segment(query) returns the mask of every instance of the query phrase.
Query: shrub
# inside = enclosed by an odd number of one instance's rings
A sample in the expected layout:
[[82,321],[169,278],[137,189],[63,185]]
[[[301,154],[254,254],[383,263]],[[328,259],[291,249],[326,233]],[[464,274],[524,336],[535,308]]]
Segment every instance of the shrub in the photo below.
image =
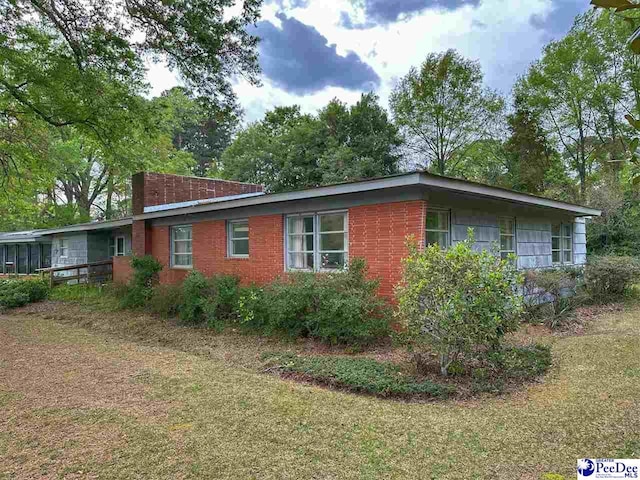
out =
[[538,344],[525,347],[510,346],[501,348],[500,350],[491,352],[488,356],[489,364],[505,378],[520,379],[533,379],[545,373],[551,365],[551,351],[549,346]]
[[23,306],[29,303],[36,302],[46,299],[49,293],[49,286],[44,280],[0,280],[0,308],[5,309]]
[[158,285],[153,288],[152,294],[146,305],[147,310],[163,318],[170,318],[178,316],[183,304],[183,293],[181,285]]
[[408,241],[409,255],[404,261],[403,282],[397,287],[398,317],[406,327],[408,336],[414,341],[419,351],[425,344],[434,349],[439,356],[441,374],[446,376],[450,364],[458,358],[460,354],[473,351],[479,347],[497,350],[503,335],[518,328],[522,306],[522,295],[518,292],[524,280],[517,270],[514,258],[503,260],[491,252],[473,250],[473,233],[470,229],[468,239],[444,251],[437,245],[432,245],[421,251],[413,241]]
[[421,381],[401,371],[399,366],[389,362],[380,362],[370,359],[362,358],[319,356],[298,356],[288,353],[281,354],[267,354],[268,363],[284,373],[290,373],[299,374],[306,378],[320,383],[343,388],[358,392],[362,392],[385,396],[403,396],[413,394],[422,394],[434,397],[446,397],[456,390],[450,386],[437,384],[430,381]]
[[124,308],[131,308],[142,307],[148,302],[152,295],[153,291],[153,287],[158,281],[158,274],[162,269],[162,265],[153,257],[148,255],[140,257],[133,257],[131,261],[131,265],[134,271],[133,276],[128,285],[128,289],[125,295],[121,300],[121,306]]
[[605,301],[615,299],[624,296],[634,284],[640,281],[640,259],[635,257],[613,256],[604,256],[600,257],[591,257],[585,269],[585,286],[588,293],[595,301]]
[[530,270],[525,275],[524,293],[525,297],[525,318],[529,321],[543,320],[545,324],[551,328],[556,328],[562,325],[570,313],[578,306],[586,301],[585,295],[581,287],[582,271],[574,268],[558,268],[546,270]]
[[182,293],[183,299],[182,304],[179,310],[181,320],[185,322],[194,324],[201,323],[205,320],[205,312],[207,300],[212,293],[210,283],[202,273],[194,270],[186,277],[182,285]]
[[224,326],[224,324],[235,319],[237,315],[236,311],[238,300],[240,279],[236,276],[230,275],[216,275],[210,278],[211,295],[208,299],[205,308],[205,315],[209,326],[213,328],[220,329]]
[[243,289],[239,296],[238,305],[239,318],[242,324],[263,330],[267,333],[282,332],[292,337],[304,336],[316,338],[329,343],[364,343],[389,333],[389,308],[386,302],[377,295],[378,281],[366,279],[366,263],[361,259],[354,259],[347,270],[339,272],[316,275],[317,274],[299,272],[290,274],[286,280],[279,280],[261,289]]
[[238,297],[239,278],[231,275],[215,275],[208,279],[201,273],[197,271],[192,271],[183,282],[181,300],[179,311],[180,318],[185,322],[194,324],[202,323],[206,320],[209,326],[214,328],[219,329],[227,322],[235,318],[235,313]]

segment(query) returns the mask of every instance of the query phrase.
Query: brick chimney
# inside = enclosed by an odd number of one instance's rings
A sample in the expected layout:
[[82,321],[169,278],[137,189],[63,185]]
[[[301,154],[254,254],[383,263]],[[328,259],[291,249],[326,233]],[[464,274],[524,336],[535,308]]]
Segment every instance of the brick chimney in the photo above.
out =
[[264,191],[262,185],[223,180],[197,177],[141,172],[132,176],[132,210],[134,215],[144,214],[144,207],[199,200],[235,195],[260,192]]

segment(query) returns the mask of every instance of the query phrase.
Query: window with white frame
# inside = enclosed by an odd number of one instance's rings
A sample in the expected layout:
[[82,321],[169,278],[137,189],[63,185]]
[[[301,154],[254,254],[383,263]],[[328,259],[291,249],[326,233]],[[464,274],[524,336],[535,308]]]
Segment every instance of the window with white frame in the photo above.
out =
[[450,245],[450,212],[447,210],[428,210],[426,216],[426,225],[425,244],[428,245],[436,244],[443,248],[448,248]]
[[62,238],[58,240],[58,249],[59,257],[66,258],[68,255],[68,239],[62,239]]
[[501,258],[506,259],[511,254],[516,254],[516,241],[515,218],[503,218],[505,217],[499,219],[500,237],[500,252]]
[[249,227],[248,220],[235,220],[228,222],[227,239],[228,237],[228,257],[249,257]]
[[572,225],[568,223],[558,223],[552,225],[552,264],[573,264],[573,250]]
[[287,269],[315,271],[334,270],[344,268],[348,260],[348,239],[347,216],[345,212],[328,212],[328,213],[293,215],[287,217],[286,225],[287,233],[286,237]]
[[111,257],[118,256],[125,256],[125,236],[117,236],[115,237],[111,237],[109,247],[110,255]]
[[192,261],[192,229],[191,225],[182,225],[180,226],[172,226],[170,230],[171,240],[171,266],[178,268],[191,268],[193,264]]

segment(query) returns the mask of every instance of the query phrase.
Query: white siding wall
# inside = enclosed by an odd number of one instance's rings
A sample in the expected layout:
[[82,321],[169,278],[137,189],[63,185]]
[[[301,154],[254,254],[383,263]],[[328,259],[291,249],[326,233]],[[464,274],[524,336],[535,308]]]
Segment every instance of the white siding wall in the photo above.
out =
[[582,265],[587,263],[586,248],[586,227],[584,218],[576,218],[574,224],[573,238],[574,246],[574,263],[578,265]]
[[[516,221],[516,244],[519,268],[539,268],[552,267],[551,236],[552,221],[548,219],[519,215],[514,217]],[[479,211],[460,209],[452,209],[451,214],[451,236],[453,244],[466,239],[468,228],[473,228],[475,237],[474,249],[491,249],[495,245],[499,245],[500,238],[499,231],[499,221],[500,215]],[[584,219],[578,217],[574,224],[574,264],[586,264],[586,240]],[[563,221],[572,221],[568,218]]]

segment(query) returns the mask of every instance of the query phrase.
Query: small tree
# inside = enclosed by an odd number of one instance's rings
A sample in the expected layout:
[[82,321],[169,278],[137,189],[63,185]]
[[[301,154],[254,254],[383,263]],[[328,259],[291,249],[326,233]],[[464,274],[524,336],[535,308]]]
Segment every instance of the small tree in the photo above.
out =
[[496,349],[505,334],[517,328],[522,310],[522,299],[520,288],[523,283],[523,277],[517,270],[514,258],[503,260],[492,252],[473,250],[473,232],[469,230],[469,239],[445,250],[434,244],[421,251],[412,239],[408,240],[409,255],[404,261],[403,282],[395,289],[399,306],[397,314],[406,327],[408,335],[420,346],[428,346],[435,350],[439,356],[441,374],[446,376],[450,365],[461,353],[470,352],[479,347]]

